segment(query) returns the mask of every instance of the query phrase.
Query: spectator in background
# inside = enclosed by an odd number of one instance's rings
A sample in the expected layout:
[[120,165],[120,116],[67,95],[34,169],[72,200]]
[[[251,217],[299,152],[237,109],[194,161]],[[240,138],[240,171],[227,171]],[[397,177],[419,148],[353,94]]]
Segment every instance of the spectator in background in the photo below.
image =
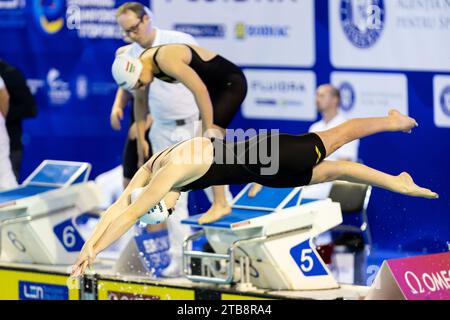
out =
[[10,145],[10,157],[13,171],[17,181],[20,181],[20,170],[22,162],[24,150],[22,142],[22,123],[23,119],[34,117],[37,115],[37,106],[34,98],[26,82],[26,79],[20,70],[0,59],[0,75],[3,79],[10,96],[9,103],[9,111],[6,120],[6,125],[9,137]]
[[8,134],[6,129],[5,120],[7,116],[9,107],[9,101],[10,97],[8,91],[5,86],[4,80],[0,76],[0,190],[8,189],[13,188],[17,186],[17,182],[14,176],[12,169],[11,163],[9,157],[9,139]]
[[[337,126],[347,121],[347,118],[339,112],[340,100],[340,91],[330,84],[325,84],[320,86],[319,86],[316,92],[316,104],[318,112],[321,114],[322,119],[319,121],[311,125],[308,132],[317,132],[327,130]],[[346,144],[340,148],[334,153],[327,158],[327,160],[334,160],[357,161],[358,155],[359,140],[355,140]]]

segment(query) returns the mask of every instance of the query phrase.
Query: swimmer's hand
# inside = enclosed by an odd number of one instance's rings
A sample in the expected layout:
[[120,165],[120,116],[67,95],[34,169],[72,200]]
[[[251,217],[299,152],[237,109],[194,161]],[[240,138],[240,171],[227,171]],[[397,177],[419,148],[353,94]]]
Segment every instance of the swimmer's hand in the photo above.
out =
[[86,260],[85,260],[80,263],[76,263],[72,266],[72,270],[70,276],[72,278],[76,278],[81,276],[84,275],[86,269],[88,265],[88,261]]
[[211,138],[224,139],[225,135],[225,130],[219,126],[213,124],[211,127],[206,130],[204,130],[204,132],[203,136],[207,138]]
[[85,243],[75,263],[73,264],[71,273],[70,277],[75,277],[82,276],[85,272],[88,266],[91,270],[97,254],[96,253],[92,245],[88,243]]
[[254,182],[250,189],[248,193],[248,195],[250,198],[254,197],[262,190],[263,186],[259,184],[255,183]]

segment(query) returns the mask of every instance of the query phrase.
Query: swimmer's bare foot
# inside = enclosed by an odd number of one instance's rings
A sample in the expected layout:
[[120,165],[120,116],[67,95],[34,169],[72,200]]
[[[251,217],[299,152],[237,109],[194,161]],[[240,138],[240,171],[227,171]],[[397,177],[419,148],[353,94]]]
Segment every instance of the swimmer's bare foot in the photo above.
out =
[[213,222],[218,220],[222,217],[231,213],[231,209],[232,208],[227,205],[220,204],[216,203],[213,203],[210,209],[198,219],[198,223],[200,224],[204,224]]
[[248,193],[248,195],[250,198],[254,197],[262,190],[263,186],[259,184],[255,183],[254,182],[250,189]]
[[423,188],[415,184],[412,178],[408,173],[404,172],[401,173],[401,174],[397,176],[398,180],[400,183],[400,189],[397,191],[399,192],[406,195],[418,197],[422,197],[430,199],[436,199],[440,196],[438,194],[426,188]]
[[401,131],[407,133],[411,133],[411,132],[413,128],[418,126],[418,124],[415,119],[405,115],[394,109],[393,109],[389,111],[388,115],[391,119],[393,124],[394,131]]

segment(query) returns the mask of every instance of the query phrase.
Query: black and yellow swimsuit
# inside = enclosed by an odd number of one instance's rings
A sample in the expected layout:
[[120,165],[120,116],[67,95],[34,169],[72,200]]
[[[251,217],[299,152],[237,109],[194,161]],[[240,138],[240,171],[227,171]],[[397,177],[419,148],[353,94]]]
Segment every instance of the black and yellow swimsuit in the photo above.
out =
[[214,160],[207,172],[200,178],[180,188],[181,191],[203,189],[215,185],[244,184],[255,182],[266,186],[282,188],[308,185],[312,177],[313,168],[326,157],[326,151],[323,142],[317,134],[313,133],[300,135],[278,134],[258,135],[240,142],[227,141],[211,138],[214,149]]

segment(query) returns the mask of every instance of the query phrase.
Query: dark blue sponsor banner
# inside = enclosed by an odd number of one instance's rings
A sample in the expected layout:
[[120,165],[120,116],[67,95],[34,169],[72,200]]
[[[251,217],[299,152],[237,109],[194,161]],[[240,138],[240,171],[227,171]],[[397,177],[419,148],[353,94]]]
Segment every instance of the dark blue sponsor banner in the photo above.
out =
[[121,38],[121,30],[115,20],[115,11],[125,0],[90,1],[72,0],[1,0],[0,8],[0,58],[22,71],[37,102],[39,113],[35,119],[26,120],[23,125],[24,131],[23,142],[26,151],[21,172],[21,182],[43,159],[58,159],[91,162],[93,166],[93,177],[110,169],[121,163],[122,148],[127,132],[131,109],[126,110],[121,132],[114,131],[109,125],[109,116],[117,88],[111,74],[111,67],[116,49],[126,44]]
[[2,0],[0,3],[0,30],[5,29],[24,28],[26,25],[26,6],[25,1],[13,0]]
[[171,261],[169,252],[170,244],[167,230],[163,230],[155,232],[148,232],[144,230],[140,235],[134,238],[136,244],[139,252],[139,256],[141,260],[146,267],[148,271],[150,276],[156,277],[160,276],[162,270],[168,267]]
[[19,299],[22,300],[69,300],[69,291],[67,286],[33,282],[19,281]]

